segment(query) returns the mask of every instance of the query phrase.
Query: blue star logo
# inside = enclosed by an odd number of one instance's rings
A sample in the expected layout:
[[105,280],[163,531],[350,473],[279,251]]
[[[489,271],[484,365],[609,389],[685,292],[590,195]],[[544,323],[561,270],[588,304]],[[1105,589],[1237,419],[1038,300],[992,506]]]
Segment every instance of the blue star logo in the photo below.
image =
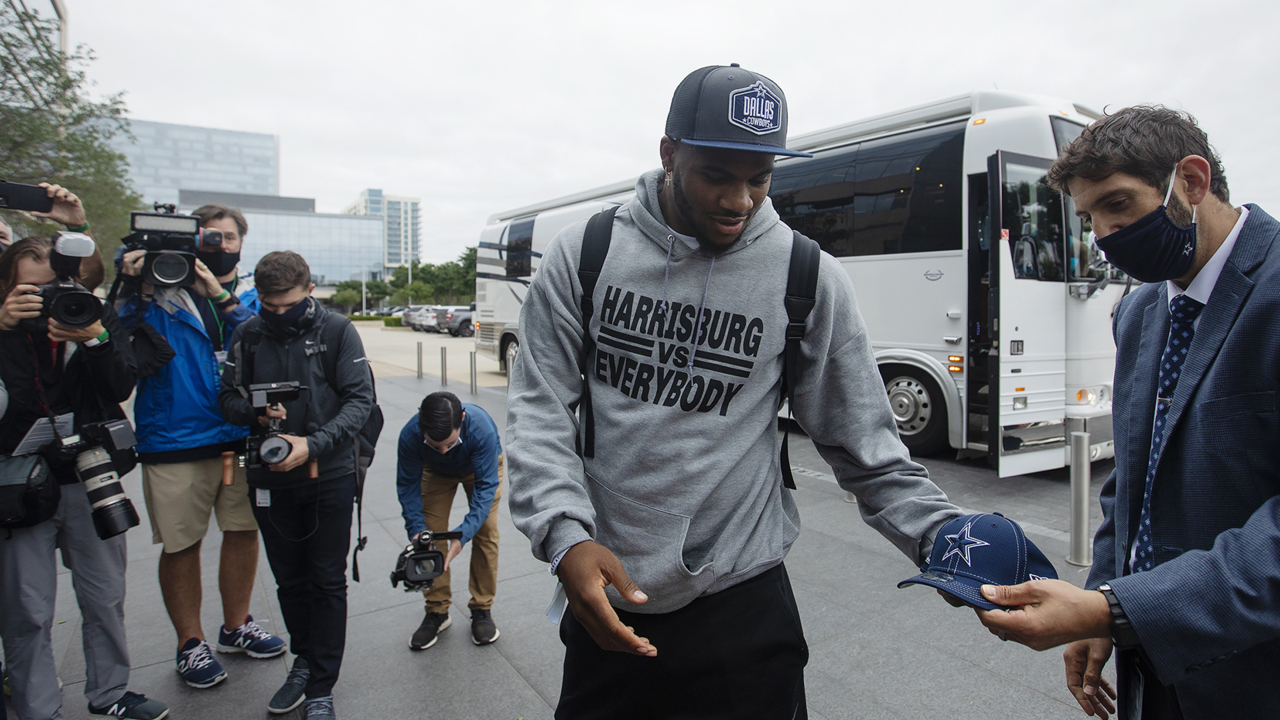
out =
[[970,551],[974,548],[990,545],[986,542],[971,536],[972,520],[963,527],[959,533],[945,536],[949,543],[949,548],[940,561],[944,562],[953,555],[960,557],[967,566],[971,566]]

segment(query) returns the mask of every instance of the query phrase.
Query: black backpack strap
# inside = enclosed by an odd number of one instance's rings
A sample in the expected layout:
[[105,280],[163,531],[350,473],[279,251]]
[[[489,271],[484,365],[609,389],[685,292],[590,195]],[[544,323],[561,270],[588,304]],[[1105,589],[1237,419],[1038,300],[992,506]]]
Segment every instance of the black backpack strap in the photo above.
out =
[[[801,342],[805,333],[807,319],[816,302],[816,290],[821,253],[818,243],[794,230],[787,286],[784,302],[788,317],[784,363],[784,396],[789,398],[791,393],[798,385],[798,372]],[[788,429],[784,431],[784,440],[781,450],[781,462],[784,486],[790,489],[796,488],[789,460],[788,446],[791,409],[788,405]]]
[[580,304],[583,332],[583,344],[580,368],[583,379],[581,404],[584,432],[583,457],[594,457],[594,419],[588,377],[590,368],[596,349],[596,344],[590,333],[590,321],[594,313],[593,294],[609,249],[617,206],[613,206],[594,215],[587,223],[581,248],[578,272],[582,293]]
[[[325,323],[321,331],[321,342],[313,351],[320,354],[322,367],[326,381],[332,388],[337,389],[336,369],[344,334],[350,320],[344,316],[331,313],[325,318]],[[366,475],[361,468],[360,435],[358,431],[353,440],[353,453],[355,473],[357,484],[355,497],[357,528],[356,542],[352,555],[352,579],[356,582],[360,582],[360,574],[358,562],[358,553],[366,548],[368,539],[363,533],[362,525],[363,493],[365,486]],[[377,401],[375,388],[374,395],[375,407]]]

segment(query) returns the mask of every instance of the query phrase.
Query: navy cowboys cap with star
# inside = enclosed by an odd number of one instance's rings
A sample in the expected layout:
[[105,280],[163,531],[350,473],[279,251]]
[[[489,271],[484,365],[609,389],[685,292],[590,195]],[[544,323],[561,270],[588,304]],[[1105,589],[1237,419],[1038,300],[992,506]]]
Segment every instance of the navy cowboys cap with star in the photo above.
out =
[[952,519],[940,529],[928,561],[920,574],[899,583],[898,588],[913,584],[929,585],[958,598],[968,604],[983,609],[993,610],[1001,608],[982,597],[980,589],[982,585],[1015,585],[1035,579],[1057,579],[1056,569],[1043,553],[1030,541],[1017,523],[997,513],[968,515]]
[[674,93],[664,133],[671,138],[691,145],[812,158],[810,153],[788,150],[786,144],[788,114],[785,96],[779,86],[770,79],[742,68],[735,63],[728,66],[709,66],[693,71],[680,84]]

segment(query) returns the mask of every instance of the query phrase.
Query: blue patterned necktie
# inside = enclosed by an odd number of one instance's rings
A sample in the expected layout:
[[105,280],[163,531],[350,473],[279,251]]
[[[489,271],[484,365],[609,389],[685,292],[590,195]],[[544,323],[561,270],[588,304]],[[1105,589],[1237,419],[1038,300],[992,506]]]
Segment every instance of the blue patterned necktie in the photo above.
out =
[[1145,481],[1144,494],[1138,528],[1135,539],[1135,552],[1132,573],[1150,570],[1155,566],[1154,542],[1151,527],[1151,504],[1155,475],[1165,430],[1165,422],[1177,385],[1180,373],[1194,336],[1194,321],[1204,307],[1202,303],[1181,293],[1170,302],[1171,323],[1169,337],[1161,359],[1157,389],[1157,402],[1148,470]]

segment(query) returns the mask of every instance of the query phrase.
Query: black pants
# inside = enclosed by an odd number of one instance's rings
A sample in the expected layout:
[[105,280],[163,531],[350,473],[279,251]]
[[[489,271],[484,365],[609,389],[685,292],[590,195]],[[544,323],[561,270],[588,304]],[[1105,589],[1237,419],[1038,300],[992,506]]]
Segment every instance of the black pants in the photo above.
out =
[[344,651],[347,614],[346,557],[349,549],[353,502],[356,489],[355,475],[348,476],[313,485],[270,491],[270,506],[263,507],[256,490],[251,490],[254,514],[260,528],[268,560],[277,583],[277,595],[289,634],[291,651],[307,661],[311,674],[305,693],[308,698],[323,697],[331,694],[338,677]]
[[785,567],[780,565],[759,576],[715,594],[697,599],[679,611],[651,616],[618,610],[620,620],[657,647],[657,658],[602,651],[571,612],[566,612],[559,628],[566,650],[561,696],[555,715],[558,720],[696,718],[787,720],[807,718],[803,678],[809,652]]

